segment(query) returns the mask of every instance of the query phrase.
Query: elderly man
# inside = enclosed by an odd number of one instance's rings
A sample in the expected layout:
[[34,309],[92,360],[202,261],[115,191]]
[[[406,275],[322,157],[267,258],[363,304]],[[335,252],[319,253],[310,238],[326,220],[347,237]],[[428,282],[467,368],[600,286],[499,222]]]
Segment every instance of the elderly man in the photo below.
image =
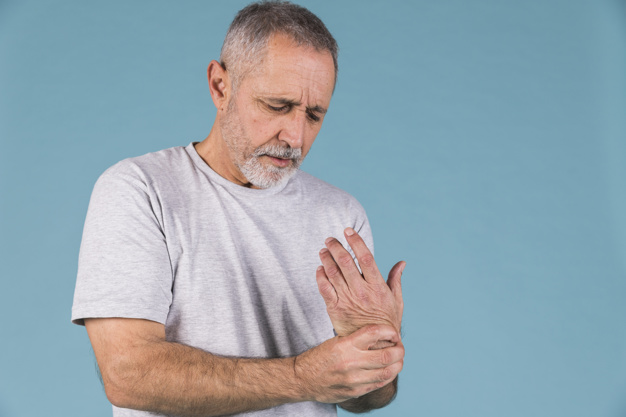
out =
[[400,280],[404,262],[395,265],[385,283],[371,255],[371,232],[363,209],[351,195],[297,170],[320,129],[334,89],[337,72],[337,44],[321,21],[307,9],[288,3],[266,2],[243,8],[230,26],[222,49],[221,62],[212,61],[208,68],[209,89],[218,114],[206,140],[122,161],[106,171],[95,185],[84,229],[72,318],[76,324],[85,324],[115,416],[179,415],[208,416],[229,414],[308,416],[336,415],[336,404],[350,411],[361,412],[386,405],[394,397],[404,355],[399,333],[403,309]]

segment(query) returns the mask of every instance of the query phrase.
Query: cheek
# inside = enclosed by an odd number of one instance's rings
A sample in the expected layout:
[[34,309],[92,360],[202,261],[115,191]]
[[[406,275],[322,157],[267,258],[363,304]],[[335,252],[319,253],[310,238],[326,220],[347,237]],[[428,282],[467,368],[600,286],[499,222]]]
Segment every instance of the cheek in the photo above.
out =
[[254,116],[249,119],[248,128],[248,135],[257,147],[258,146],[263,145],[277,136],[278,132],[278,123],[274,120],[261,116]]

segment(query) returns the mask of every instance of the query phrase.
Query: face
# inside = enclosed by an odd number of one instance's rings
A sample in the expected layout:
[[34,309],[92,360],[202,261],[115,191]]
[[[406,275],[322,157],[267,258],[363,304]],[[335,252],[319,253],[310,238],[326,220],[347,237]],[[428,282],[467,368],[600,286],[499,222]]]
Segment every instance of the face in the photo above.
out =
[[281,184],[293,175],[310,149],[320,129],[333,92],[335,78],[333,61],[329,52],[319,52],[312,48],[295,46],[289,38],[278,35],[269,40],[267,53],[260,66],[245,77],[240,83],[235,95],[231,97],[224,115],[220,119],[221,135],[229,150],[233,174],[239,182],[261,188],[267,188]]

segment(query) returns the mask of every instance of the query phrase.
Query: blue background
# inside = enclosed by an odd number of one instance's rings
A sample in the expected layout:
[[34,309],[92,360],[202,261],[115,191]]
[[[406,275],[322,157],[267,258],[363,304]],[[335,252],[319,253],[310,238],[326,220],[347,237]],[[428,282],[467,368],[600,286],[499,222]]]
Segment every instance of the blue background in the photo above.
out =
[[[626,1],[530,0],[354,1],[301,1],[324,20],[341,46],[339,82],[326,122],[303,169],[353,193],[367,209],[375,234],[378,264],[386,271],[400,258],[409,262],[403,278],[405,299],[404,341],[407,351],[399,396],[392,405],[372,415],[516,417],[626,416]],[[204,74],[211,59],[217,58],[227,26],[244,1],[0,1],[0,251],[2,270],[0,313],[0,416],[111,416],[110,407],[95,375],[94,360],[85,330],[69,322],[82,227],[92,186],[102,170],[124,158],[204,139],[215,117]]]

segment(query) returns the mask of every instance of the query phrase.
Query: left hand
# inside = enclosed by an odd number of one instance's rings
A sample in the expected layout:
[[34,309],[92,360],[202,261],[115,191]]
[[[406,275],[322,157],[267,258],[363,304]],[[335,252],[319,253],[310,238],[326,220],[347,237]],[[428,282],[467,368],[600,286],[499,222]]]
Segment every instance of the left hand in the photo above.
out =
[[326,304],[328,313],[336,332],[340,336],[346,336],[367,325],[374,324],[385,324],[390,325],[400,332],[403,309],[403,303],[400,277],[406,263],[401,261],[394,265],[389,274],[386,282],[380,273],[371,253],[360,236],[352,228],[347,228],[344,232],[347,240],[357,259],[362,272],[360,272],[353,258],[337,239],[331,238],[326,239],[326,248],[322,249],[319,255],[323,265],[318,268],[316,275],[318,288]]

